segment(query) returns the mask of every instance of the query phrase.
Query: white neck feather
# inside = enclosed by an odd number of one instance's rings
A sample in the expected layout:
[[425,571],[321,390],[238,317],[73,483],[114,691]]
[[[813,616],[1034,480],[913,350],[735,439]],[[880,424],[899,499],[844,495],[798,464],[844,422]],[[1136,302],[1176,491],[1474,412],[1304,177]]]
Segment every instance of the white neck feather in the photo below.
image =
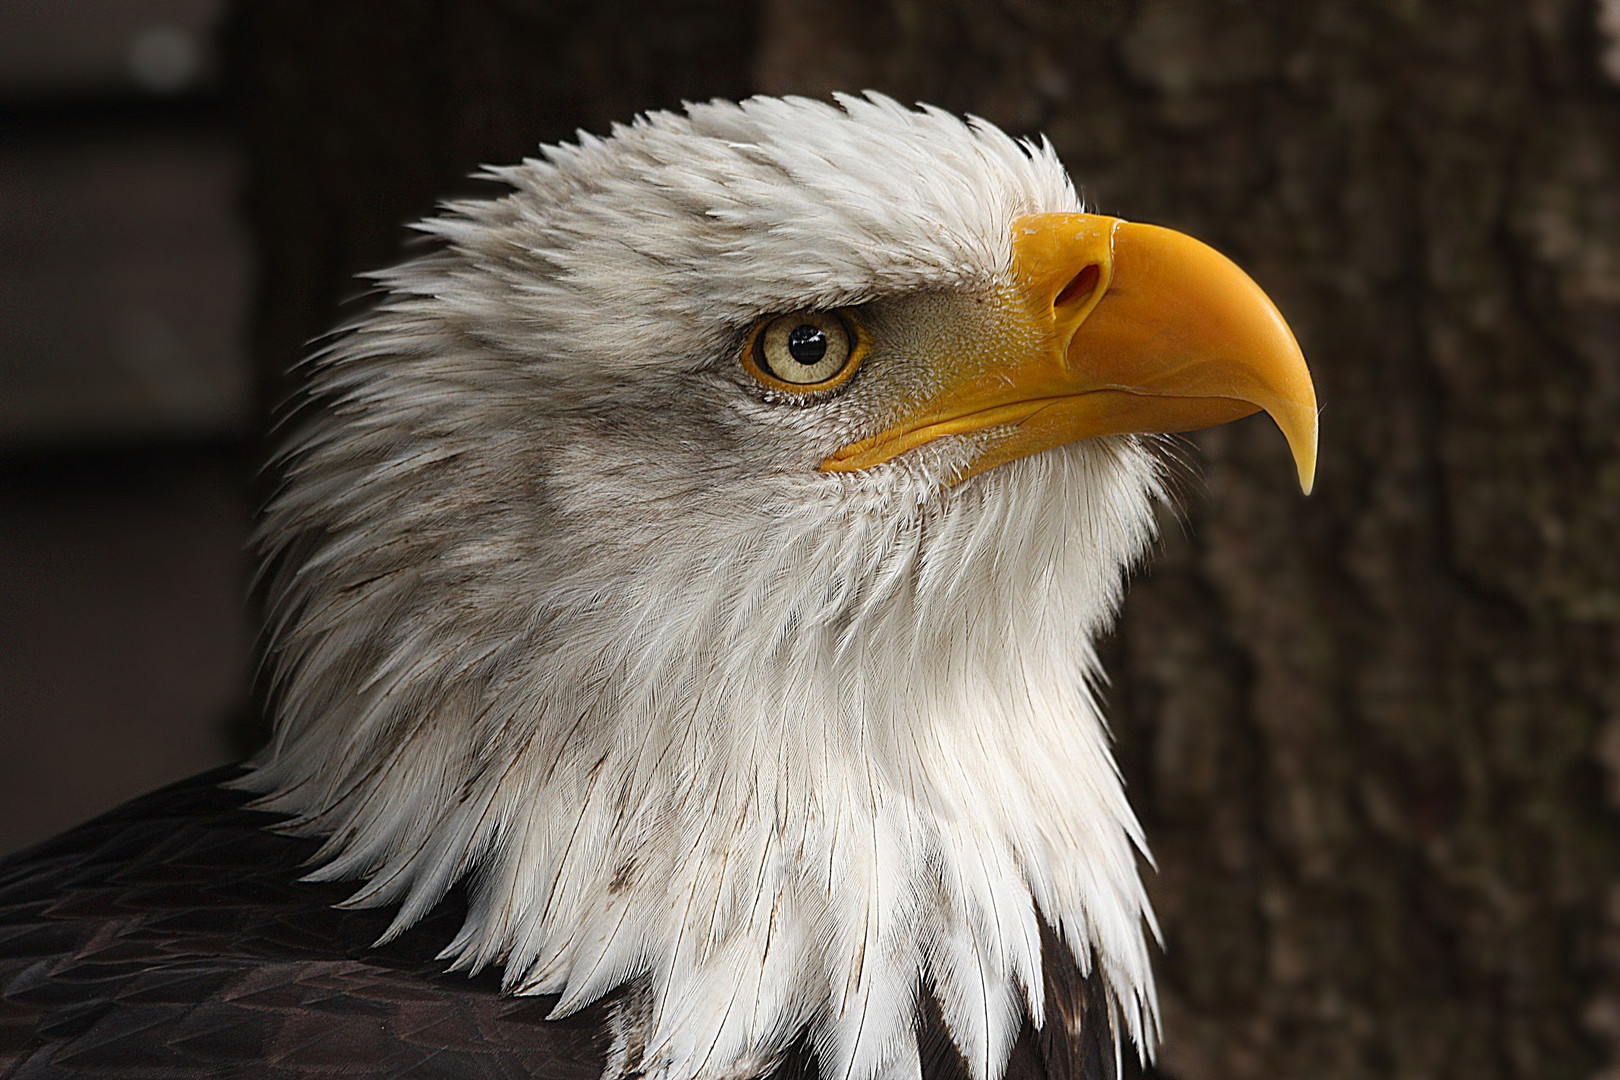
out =
[[514,992],[560,995],[559,1015],[582,1007],[624,983],[638,983],[646,1006],[633,1031],[647,1075],[675,1080],[757,1074],[809,1029],[827,1076],[860,1080],[918,1075],[914,1022],[920,992],[932,992],[975,1080],[999,1078],[1022,1019],[1044,1020],[1040,920],[1054,928],[1083,964],[1095,963],[1111,991],[1123,1029],[1144,1050],[1156,1038],[1156,1008],[1145,934],[1152,921],[1137,872],[1142,838],[1125,799],[1090,685],[1097,674],[1092,639],[1114,615],[1125,572],[1152,538],[1153,468],[1134,440],[1081,443],[1000,468],[946,493],[893,468],[877,479],[816,477],[740,512],[570,553],[567,572],[534,572],[534,601],[502,622],[453,611],[405,635],[393,615],[409,591],[373,583],[371,599],[295,572],[282,579],[279,737],[245,782],[303,832],[328,837],[317,879],[365,878],[355,904],[400,904],[393,934],[411,925],[463,879],[471,895],[467,924],[443,954],[461,969],[500,964]]

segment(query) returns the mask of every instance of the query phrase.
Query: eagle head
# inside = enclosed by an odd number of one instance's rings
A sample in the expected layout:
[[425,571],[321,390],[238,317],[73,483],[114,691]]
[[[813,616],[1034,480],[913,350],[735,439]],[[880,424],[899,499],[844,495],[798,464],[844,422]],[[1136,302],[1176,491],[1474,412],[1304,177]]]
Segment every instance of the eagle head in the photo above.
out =
[[297,422],[257,539],[265,564],[275,737],[243,782],[295,832],[324,838],[314,878],[360,880],[352,905],[397,905],[397,934],[464,882],[470,910],[443,955],[458,970],[499,966],[512,993],[556,995],[559,1016],[618,991],[611,1070],[676,1080],[759,1075],[806,1038],[827,1078],[918,1076],[917,1018],[928,998],[975,1080],[1000,1078],[1021,1025],[1049,1031],[1081,1022],[1051,999],[1055,963],[1102,986],[1106,1039],[1150,1051],[1157,1029],[1138,827],[1124,797],[1094,694],[1094,637],[1114,616],[1125,574],[1150,543],[1162,475],[1152,439],[1266,409],[1286,434],[1308,489],[1317,437],[1312,385],[1288,327],[1254,283],[1222,256],[1177,232],[1085,213],[1050,144],[1014,140],[990,125],[870,95],[827,102],[762,98],[655,114],[484,175],[509,187],[500,198],[455,203],[418,227],[440,241],[430,253],[377,275],[379,302],[308,363],[311,405]]

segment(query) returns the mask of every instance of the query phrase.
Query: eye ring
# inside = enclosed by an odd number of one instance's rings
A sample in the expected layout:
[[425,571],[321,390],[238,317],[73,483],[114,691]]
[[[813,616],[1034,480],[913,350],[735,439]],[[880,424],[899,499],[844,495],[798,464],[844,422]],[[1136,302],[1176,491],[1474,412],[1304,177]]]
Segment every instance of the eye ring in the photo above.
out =
[[742,364],[751,376],[769,389],[805,394],[833,389],[851,378],[866,352],[866,340],[855,320],[845,310],[831,311],[801,311],[762,319],[750,332],[743,351]]

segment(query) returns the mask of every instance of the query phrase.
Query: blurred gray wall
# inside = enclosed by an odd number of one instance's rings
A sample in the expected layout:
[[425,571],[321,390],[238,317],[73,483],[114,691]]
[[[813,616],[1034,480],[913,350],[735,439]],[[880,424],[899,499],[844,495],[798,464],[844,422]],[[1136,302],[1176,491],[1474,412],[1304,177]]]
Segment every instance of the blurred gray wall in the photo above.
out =
[[237,211],[240,167],[223,93],[217,42],[223,5],[215,0],[9,0],[0,6],[0,410],[0,853],[23,846],[142,791],[226,760],[228,723],[243,696],[247,639],[242,600],[248,457],[243,448],[253,413],[242,333],[249,292],[248,249]]

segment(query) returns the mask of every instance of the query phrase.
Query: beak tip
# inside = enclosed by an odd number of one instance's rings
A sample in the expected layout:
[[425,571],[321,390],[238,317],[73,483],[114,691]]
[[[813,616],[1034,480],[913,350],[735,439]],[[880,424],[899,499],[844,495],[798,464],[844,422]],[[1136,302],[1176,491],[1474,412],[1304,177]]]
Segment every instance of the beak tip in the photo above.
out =
[[1319,427],[1313,401],[1308,423],[1300,426],[1304,429],[1300,433],[1303,437],[1296,439],[1292,437],[1294,433],[1285,430],[1285,436],[1293,449],[1298,477],[1302,494],[1309,497],[1313,491],[1317,468]]

